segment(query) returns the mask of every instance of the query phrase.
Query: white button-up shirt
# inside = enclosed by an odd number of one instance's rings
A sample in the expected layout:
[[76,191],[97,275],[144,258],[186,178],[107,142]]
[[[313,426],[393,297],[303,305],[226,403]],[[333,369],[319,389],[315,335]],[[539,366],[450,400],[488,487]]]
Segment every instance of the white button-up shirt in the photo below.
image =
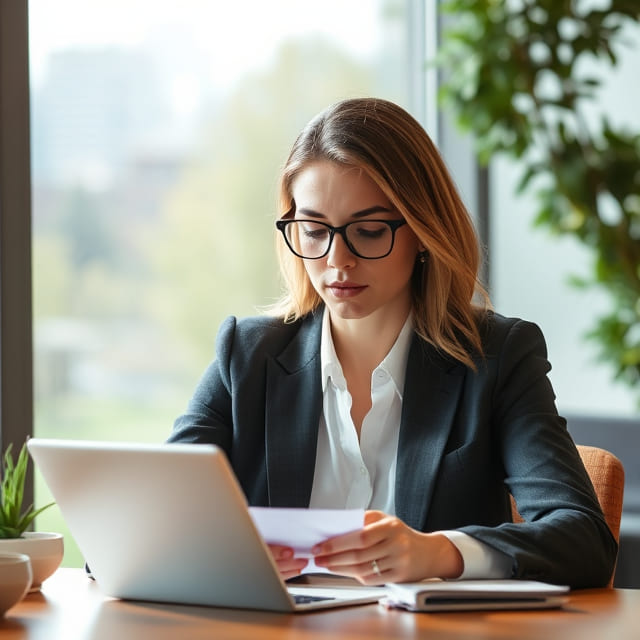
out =
[[[332,341],[329,313],[324,310],[321,344],[321,358],[323,409],[319,427],[315,470],[310,503],[310,508],[359,508],[379,510],[395,516],[395,482],[398,438],[407,361],[413,334],[413,325],[410,315],[389,353],[373,371],[371,381],[371,408],[363,420],[359,441],[351,415],[352,400]],[[442,532],[454,543],[462,555],[465,567],[461,578],[500,578],[510,576],[510,563],[508,557],[458,530]]]
[[377,509],[389,514],[395,514],[394,495],[398,438],[406,364],[413,331],[411,321],[406,322],[390,352],[371,374],[371,408],[361,424],[360,442],[350,414],[352,401],[332,340],[328,312],[324,313],[321,352],[323,411],[320,423],[315,472],[310,507],[359,508]]

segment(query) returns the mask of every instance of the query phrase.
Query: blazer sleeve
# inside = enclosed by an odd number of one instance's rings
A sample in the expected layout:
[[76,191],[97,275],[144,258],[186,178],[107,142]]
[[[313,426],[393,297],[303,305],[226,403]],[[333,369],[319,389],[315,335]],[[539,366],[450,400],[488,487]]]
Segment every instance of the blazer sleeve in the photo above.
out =
[[203,374],[184,413],[177,418],[168,441],[215,444],[224,450],[249,503],[258,506],[268,506],[271,499],[268,471],[266,409],[271,404],[267,399],[267,383],[269,363],[288,346],[300,330],[301,323],[285,324],[281,318],[261,316],[240,319],[230,316],[220,325],[216,340],[216,357]]
[[492,421],[500,445],[506,485],[516,501],[525,523],[505,523],[494,527],[464,526],[460,530],[509,556],[512,561],[512,577],[568,584],[575,588],[605,586],[614,571],[617,549],[617,544],[607,525],[590,480],[564,421],[557,413],[554,394],[546,374],[550,370],[545,342],[541,331],[535,324],[518,320],[510,328],[497,354],[497,365],[492,396]]
[[232,386],[230,372],[230,362],[234,339],[236,323],[235,317],[229,317],[221,324],[216,340],[216,358],[207,368],[201,377],[184,413],[177,418],[168,442],[206,443],[219,445],[229,455],[231,451],[233,434],[232,405]]

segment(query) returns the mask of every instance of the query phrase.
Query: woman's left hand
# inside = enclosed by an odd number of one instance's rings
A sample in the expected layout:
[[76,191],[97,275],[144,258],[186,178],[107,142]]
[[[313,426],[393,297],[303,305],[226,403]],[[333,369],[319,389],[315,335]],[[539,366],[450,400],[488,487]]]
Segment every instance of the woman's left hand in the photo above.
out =
[[463,572],[463,562],[459,551],[447,537],[438,533],[422,533],[411,528],[399,519],[377,511],[366,511],[365,516],[365,526],[360,530],[331,538],[315,546],[312,550],[316,564],[334,573],[353,577],[366,585],[374,585],[392,582],[411,582],[433,577],[446,578],[458,577]]

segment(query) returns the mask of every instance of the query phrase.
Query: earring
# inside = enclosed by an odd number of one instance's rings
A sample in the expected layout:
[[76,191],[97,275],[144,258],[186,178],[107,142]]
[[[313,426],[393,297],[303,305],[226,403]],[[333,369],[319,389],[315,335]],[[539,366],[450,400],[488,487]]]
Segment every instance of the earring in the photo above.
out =
[[418,258],[419,262],[423,264],[426,262],[428,256],[428,252],[427,250],[423,250],[418,253]]

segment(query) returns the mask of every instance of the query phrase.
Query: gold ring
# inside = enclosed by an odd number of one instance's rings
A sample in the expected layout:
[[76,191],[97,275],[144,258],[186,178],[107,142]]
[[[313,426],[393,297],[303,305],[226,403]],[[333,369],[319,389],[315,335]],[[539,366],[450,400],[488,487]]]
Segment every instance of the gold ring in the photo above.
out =
[[371,561],[371,563],[373,571],[375,572],[377,576],[381,576],[381,572],[379,567],[375,559]]

